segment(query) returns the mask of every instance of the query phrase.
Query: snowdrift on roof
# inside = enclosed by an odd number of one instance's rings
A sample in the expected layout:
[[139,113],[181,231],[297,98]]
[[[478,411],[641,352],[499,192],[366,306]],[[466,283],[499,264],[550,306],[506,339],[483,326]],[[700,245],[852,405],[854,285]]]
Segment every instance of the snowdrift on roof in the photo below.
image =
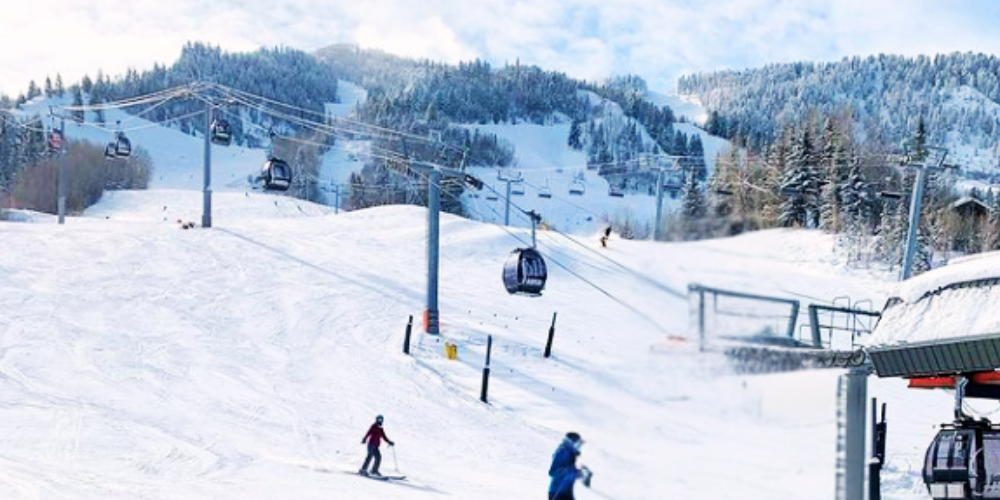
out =
[[1000,334],[1000,314],[993,311],[1000,311],[1000,287],[996,286],[1000,278],[1000,252],[991,252],[961,259],[948,266],[930,272],[901,284],[896,295],[899,302],[885,309],[869,345],[884,346],[905,343],[924,342],[961,337]]

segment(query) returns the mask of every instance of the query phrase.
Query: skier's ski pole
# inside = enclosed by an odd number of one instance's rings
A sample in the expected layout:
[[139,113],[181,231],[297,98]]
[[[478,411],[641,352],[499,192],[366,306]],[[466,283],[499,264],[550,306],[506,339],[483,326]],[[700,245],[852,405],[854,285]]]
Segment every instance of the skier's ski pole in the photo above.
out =
[[395,447],[393,446],[391,448],[393,453],[394,467],[395,472],[399,472],[397,459],[396,456]]

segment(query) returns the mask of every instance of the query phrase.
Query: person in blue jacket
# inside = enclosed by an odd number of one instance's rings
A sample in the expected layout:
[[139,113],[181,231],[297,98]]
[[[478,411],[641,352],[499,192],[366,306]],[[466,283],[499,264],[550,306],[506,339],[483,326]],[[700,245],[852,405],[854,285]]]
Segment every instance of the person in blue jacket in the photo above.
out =
[[549,471],[551,479],[548,495],[548,500],[574,500],[573,488],[575,481],[579,478],[583,478],[585,485],[589,485],[589,470],[585,468],[578,469],[576,465],[576,459],[584,442],[579,434],[574,432],[569,432],[555,452]]

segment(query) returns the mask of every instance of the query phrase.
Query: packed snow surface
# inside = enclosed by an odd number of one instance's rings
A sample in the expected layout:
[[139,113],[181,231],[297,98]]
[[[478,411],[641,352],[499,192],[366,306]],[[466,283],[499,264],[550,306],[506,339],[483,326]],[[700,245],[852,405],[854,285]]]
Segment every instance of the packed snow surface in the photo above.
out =
[[[835,474],[837,370],[758,376],[736,375],[717,354],[697,354],[684,291],[689,282],[829,304],[838,295],[884,300],[888,286],[880,273],[845,268],[827,235],[809,231],[765,231],[729,239],[679,244],[613,240],[601,250],[595,234],[575,240],[540,230],[539,248],[549,261],[549,281],[542,298],[509,297],[500,280],[501,265],[518,242],[500,227],[445,215],[441,225],[441,337],[419,333],[425,298],[426,210],[414,207],[387,207],[333,215],[325,208],[283,197],[239,192],[215,194],[213,228],[182,230],[176,220],[199,222],[201,197],[196,192],[112,192],[86,214],[61,226],[46,218],[0,223],[0,412],[0,498],[147,499],[319,499],[544,498],[550,457],[566,431],[579,431],[586,441],[580,461],[596,471],[592,491],[578,486],[579,499],[833,499]],[[890,405],[889,461],[884,474],[884,499],[927,498],[919,474],[923,452],[939,423],[949,421],[950,397],[942,392],[907,392],[902,381],[872,379],[869,394]],[[383,414],[395,449],[383,448],[382,472],[405,472],[407,482],[385,483],[354,476],[364,456],[361,438],[376,414]],[[489,405],[478,400],[487,334],[494,337]],[[412,357],[400,353],[409,316],[415,317]],[[542,358],[546,335],[557,312],[553,358]],[[445,359],[444,341],[458,344],[459,360]]]

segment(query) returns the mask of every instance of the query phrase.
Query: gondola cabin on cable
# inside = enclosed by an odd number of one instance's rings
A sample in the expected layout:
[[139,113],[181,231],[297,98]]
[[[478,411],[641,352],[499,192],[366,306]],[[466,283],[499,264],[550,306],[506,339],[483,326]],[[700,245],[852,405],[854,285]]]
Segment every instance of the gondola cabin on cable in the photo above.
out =
[[52,129],[49,134],[48,143],[50,152],[55,153],[61,151],[65,142],[64,134],[61,130],[57,129]]
[[290,187],[292,180],[292,171],[290,166],[284,160],[271,157],[263,164],[260,178],[263,184],[264,190],[286,191]]
[[513,251],[505,263],[503,274],[503,279],[507,292],[513,295],[540,296],[545,286],[547,278],[547,268],[544,260],[539,252],[533,248],[521,248]]
[[923,473],[923,478],[932,498],[936,500],[969,499],[1000,499],[1000,430],[992,426],[989,421],[984,419],[961,421],[943,425],[926,452]]
[[105,151],[105,156],[108,158],[127,158],[130,156],[132,148],[130,140],[126,137],[124,133],[119,131],[115,133],[115,138],[107,144]]
[[210,127],[211,142],[224,146],[230,146],[232,139],[232,128],[228,121],[224,119],[214,119]]

